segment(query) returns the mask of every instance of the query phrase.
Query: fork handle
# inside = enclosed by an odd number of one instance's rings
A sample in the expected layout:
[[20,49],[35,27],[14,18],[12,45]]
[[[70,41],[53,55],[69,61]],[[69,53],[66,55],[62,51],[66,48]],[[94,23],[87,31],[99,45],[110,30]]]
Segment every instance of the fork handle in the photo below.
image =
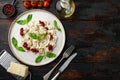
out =
[[48,80],[48,78],[49,78],[51,74],[54,70],[64,58],[63,56],[58,63],[46,74],[45,74],[43,78],[44,80]]

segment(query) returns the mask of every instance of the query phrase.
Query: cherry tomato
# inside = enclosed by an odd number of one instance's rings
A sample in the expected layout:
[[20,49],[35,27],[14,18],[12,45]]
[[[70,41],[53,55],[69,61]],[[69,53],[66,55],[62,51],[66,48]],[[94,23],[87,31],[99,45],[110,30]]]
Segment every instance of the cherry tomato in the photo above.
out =
[[50,4],[48,1],[44,1],[44,7],[47,8],[51,5]]
[[31,2],[31,6],[35,8],[36,6],[37,8],[37,4],[36,0],[32,1]]
[[28,9],[31,7],[30,1],[24,1],[23,6]]
[[50,4],[51,0],[50,0],[43,0],[49,2]]
[[40,1],[37,5],[38,8],[42,8],[43,6],[43,2]]
[[53,50],[53,47],[50,43],[48,46],[48,50],[51,50],[49,51]]

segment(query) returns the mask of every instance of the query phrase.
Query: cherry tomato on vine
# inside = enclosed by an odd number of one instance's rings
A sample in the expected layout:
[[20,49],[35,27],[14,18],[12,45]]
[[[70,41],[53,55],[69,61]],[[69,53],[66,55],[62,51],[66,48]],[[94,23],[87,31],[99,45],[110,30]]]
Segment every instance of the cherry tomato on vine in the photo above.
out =
[[30,1],[24,1],[23,4],[24,7],[28,9],[31,7]]
[[50,4],[51,0],[50,0],[43,0],[49,2]]
[[47,8],[51,5],[50,4],[48,1],[44,1],[44,7]]
[[31,6],[35,8],[36,6],[37,8],[37,4],[36,0],[32,0],[31,2]]
[[37,5],[38,8],[42,8],[43,6],[43,2],[41,0]]

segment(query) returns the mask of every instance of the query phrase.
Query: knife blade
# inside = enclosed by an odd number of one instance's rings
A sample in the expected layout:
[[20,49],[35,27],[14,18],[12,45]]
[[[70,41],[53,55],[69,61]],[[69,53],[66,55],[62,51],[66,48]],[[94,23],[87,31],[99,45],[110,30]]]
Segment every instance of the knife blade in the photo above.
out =
[[58,73],[50,80],[56,80],[56,79],[60,73],[62,73],[67,67],[70,63],[77,55],[77,53],[75,53],[71,55],[64,63],[59,69]]

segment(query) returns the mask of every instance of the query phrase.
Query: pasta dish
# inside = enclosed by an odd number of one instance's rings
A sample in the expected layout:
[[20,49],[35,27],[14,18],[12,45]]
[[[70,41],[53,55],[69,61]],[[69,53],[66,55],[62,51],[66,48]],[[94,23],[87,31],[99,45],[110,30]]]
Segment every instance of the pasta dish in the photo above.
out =
[[43,53],[47,52],[52,51],[56,44],[57,38],[56,32],[54,27],[50,25],[51,24],[47,21],[43,21],[39,20],[40,21],[35,21],[28,24],[27,23],[27,27],[23,28],[20,28],[20,35],[22,39],[22,45],[26,51],[31,51],[35,53]]

